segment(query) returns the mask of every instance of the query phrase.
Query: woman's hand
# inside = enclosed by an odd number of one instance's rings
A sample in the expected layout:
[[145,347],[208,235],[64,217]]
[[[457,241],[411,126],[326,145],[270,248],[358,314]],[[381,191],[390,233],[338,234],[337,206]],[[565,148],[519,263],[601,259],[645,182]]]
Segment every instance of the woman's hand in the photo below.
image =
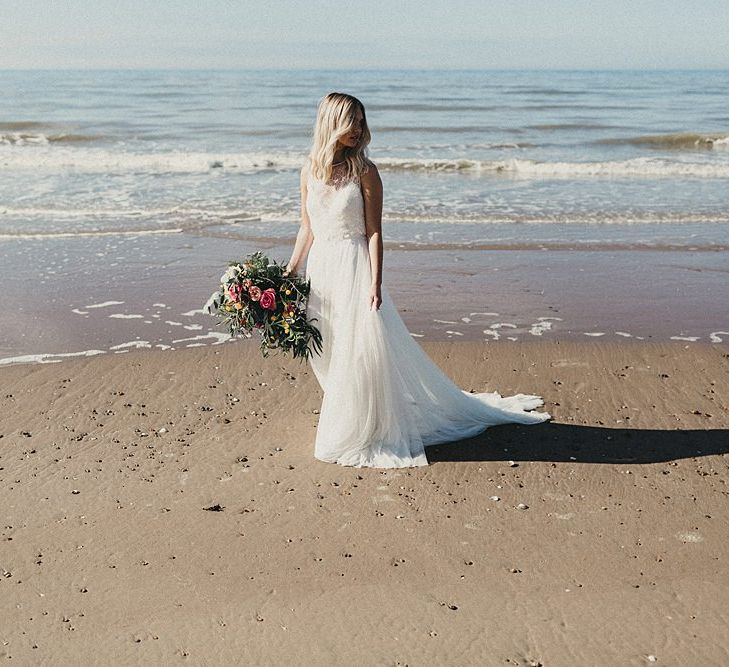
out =
[[370,293],[370,310],[379,310],[382,302],[381,293],[381,289],[380,285],[372,285]]
[[282,273],[282,277],[289,277],[289,275],[294,274],[296,273],[296,269],[291,267],[290,263],[288,266],[287,264],[286,270]]

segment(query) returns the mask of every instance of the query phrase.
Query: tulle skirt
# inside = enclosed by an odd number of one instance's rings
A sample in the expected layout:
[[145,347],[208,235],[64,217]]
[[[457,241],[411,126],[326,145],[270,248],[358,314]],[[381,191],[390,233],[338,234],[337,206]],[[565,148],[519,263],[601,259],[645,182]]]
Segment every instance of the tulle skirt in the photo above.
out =
[[381,291],[382,303],[379,310],[370,310],[371,267],[366,236],[331,241],[315,239],[309,253],[306,276],[312,281],[307,313],[322,333],[323,354],[312,356],[311,367],[324,393],[315,440],[315,457],[323,461],[359,467],[395,468],[427,465],[425,447],[473,437],[493,425],[508,423],[535,424],[551,419],[549,414],[528,412],[544,403],[539,396],[520,394],[504,398],[497,393],[472,394],[461,390],[436,366],[409,333],[384,286]]

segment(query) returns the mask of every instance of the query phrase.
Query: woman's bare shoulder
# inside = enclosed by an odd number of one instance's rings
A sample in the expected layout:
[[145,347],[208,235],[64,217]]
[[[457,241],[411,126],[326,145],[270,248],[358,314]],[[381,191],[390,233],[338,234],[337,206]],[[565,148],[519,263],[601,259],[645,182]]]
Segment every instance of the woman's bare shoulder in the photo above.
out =
[[361,175],[361,180],[364,184],[365,182],[374,183],[380,181],[379,171],[375,163],[366,157],[365,162],[365,167]]

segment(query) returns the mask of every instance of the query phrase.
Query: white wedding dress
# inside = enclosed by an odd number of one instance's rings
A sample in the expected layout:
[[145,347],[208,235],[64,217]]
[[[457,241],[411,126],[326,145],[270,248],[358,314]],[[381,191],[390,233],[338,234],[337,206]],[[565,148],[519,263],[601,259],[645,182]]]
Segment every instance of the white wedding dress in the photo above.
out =
[[371,268],[365,229],[363,198],[359,182],[355,180],[334,185],[317,179],[309,172],[306,205],[314,238],[307,261],[306,276],[312,282],[307,313],[322,334],[323,353],[311,357],[311,367],[324,393],[316,435],[315,457],[323,461],[358,467],[392,468],[428,465],[424,447],[476,436],[490,426],[505,423],[535,424],[550,419],[550,414],[526,412],[543,404],[539,396],[519,394],[503,398],[497,393],[471,394],[460,389],[442,373],[408,332],[384,285],[381,290],[382,302],[379,311],[369,308]]

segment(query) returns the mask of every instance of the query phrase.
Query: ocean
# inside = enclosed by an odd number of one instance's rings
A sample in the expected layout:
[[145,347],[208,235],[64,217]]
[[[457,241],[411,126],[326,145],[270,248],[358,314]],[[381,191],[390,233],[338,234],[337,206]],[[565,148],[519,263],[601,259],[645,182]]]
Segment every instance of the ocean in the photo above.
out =
[[[300,215],[299,170],[309,147],[319,98],[333,90],[354,94],[364,103],[372,136],[370,156],[380,169],[384,184],[383,233],[391,248],[438,251],[655,251],[702,253],[718,272],[727,267],[729,147],[729,71],[453,71],[421,70],[90,71],[2,71],[0,108],[0,274],[6,287],[4,354],[53,352],[23,325],[9,325],[7,311],[32,313],[35,326],[47,325],[42,307],[30,305],[13,291],[30,282],[52,288],[57,308],[70,312],[98,291],[101,301],[130,301],[123,287],[146,275],[148,287],[163,286],[167,275],[181,281],[215,263],[230,259],[220,248],[286,247],[294,240]],[[50,339],[68,352],[78,331]],[[192,249],[181,267],[182,247]]]

